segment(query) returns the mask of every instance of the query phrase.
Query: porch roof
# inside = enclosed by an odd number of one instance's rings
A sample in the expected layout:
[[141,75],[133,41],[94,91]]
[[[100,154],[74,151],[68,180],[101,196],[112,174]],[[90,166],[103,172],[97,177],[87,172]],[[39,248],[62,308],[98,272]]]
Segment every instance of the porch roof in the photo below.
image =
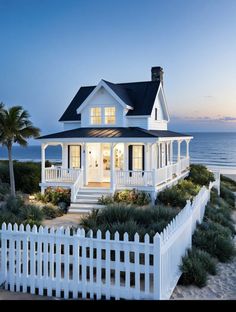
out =
[[132,139],[133,138],[144,138],[148,139],[148,138],[152,139],[165,138],[185,138],[183,137],[193,138],[189,135],[166,130],[147,130],[137,127],[122,127],[98,128],[86,127],[84,128],[78,128],[70,130],[55,133],[43,136],[37,138],[38,140],[63,139],[78,139],[87,138],[92,139],[90,138],[96,139],[103,138],[111,139],[128,138]]

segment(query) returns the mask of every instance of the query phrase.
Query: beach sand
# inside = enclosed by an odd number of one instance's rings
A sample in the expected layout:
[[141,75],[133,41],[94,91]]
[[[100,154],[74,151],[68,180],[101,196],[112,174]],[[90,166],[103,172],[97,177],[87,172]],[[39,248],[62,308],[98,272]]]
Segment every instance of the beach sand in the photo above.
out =
[[[224,300],[236,300],[236,256],[233,261],[228,263],[218,263],[217,268],[218,272],[216,276],[209,275],[209,278],[206,286],[202,288],[198,288],[197,286],[185,286],[177,285],[170,299],[179,300],[215,300],[219,299]],[[233,213],[233,218],[236,224],[236,212]],[[235,247],[236,245],[236,235],[234,238]]]

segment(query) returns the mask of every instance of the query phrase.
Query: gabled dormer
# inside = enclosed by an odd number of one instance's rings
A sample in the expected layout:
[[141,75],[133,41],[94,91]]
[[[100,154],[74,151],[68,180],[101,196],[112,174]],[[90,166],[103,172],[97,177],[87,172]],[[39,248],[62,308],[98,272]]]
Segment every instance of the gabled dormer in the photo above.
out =
[[122,83],[115,84],[104,80],[100,81],[97,86],[81,87],[63,115],[59,120],[64,123],[64,130],[82,127],[140,127],[149,130],[166,130],[169,119],[169,115],[163,88],[163,71],[161,67],[152,67],[152,80],[144,82]]

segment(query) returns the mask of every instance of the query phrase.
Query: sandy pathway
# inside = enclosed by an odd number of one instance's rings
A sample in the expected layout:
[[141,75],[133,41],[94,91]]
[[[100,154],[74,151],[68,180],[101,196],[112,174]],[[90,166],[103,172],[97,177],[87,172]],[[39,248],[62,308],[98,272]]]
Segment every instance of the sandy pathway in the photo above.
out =
[[81,219],[85,214],[69,214],[69,213],[59,217],[55,218],[51,220],[44,220],[42,225],[44,226],[53,227],[60,227],[62,226],[66,228],[67,226],[70,227],[78,227]]
[[[231,300],[236,299],[236,256],[233,261],[229,263],[218,263],[217,267],[218,271],[217,275],[213,276],[209,275],[207,286],[203,287],[204,288],[199,288],[195,286],[184,286],[178,285],[175,289],[170,299],[181,299],[188,300],[203,299],[207,299],[211,300],[218,299]],[[233,218],[236,223],[236,212],[233,213]],[[236,236],[234,240],[236,247]]]

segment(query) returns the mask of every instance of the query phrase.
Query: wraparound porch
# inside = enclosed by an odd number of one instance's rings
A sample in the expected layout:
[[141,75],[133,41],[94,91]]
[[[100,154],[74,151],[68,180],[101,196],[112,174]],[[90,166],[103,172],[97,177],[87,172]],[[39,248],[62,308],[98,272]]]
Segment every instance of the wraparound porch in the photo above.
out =
[[[76,195],[81,188],[109,188],[111,193],[118,189],[122,189],[135,188],[155,192],[168,184],[181,178],[188,173],[189,161],[189,139],[181,140],[176,140],[178,148],[177,159],[174,161],[173,152],[173,147],[174,139],[152,143],[88,143],[72,144],[59,143],[62,147],[62,162],[61,166],[45,167],[45,150],[49,144],[42,144],[42,181],[40,185],[43,193],[45,188],[49,186],[54,187],[64,187],[71,188],[72,192],[72,202],[76,201]],[[186,148],[185,155],[181,155],[181,142],[186,141]],[[79,168],[70,168],[72,164],[77,165]],[[78,146],[71,150],[70,146]],[[55,143],[49,145],[55,145]]]

